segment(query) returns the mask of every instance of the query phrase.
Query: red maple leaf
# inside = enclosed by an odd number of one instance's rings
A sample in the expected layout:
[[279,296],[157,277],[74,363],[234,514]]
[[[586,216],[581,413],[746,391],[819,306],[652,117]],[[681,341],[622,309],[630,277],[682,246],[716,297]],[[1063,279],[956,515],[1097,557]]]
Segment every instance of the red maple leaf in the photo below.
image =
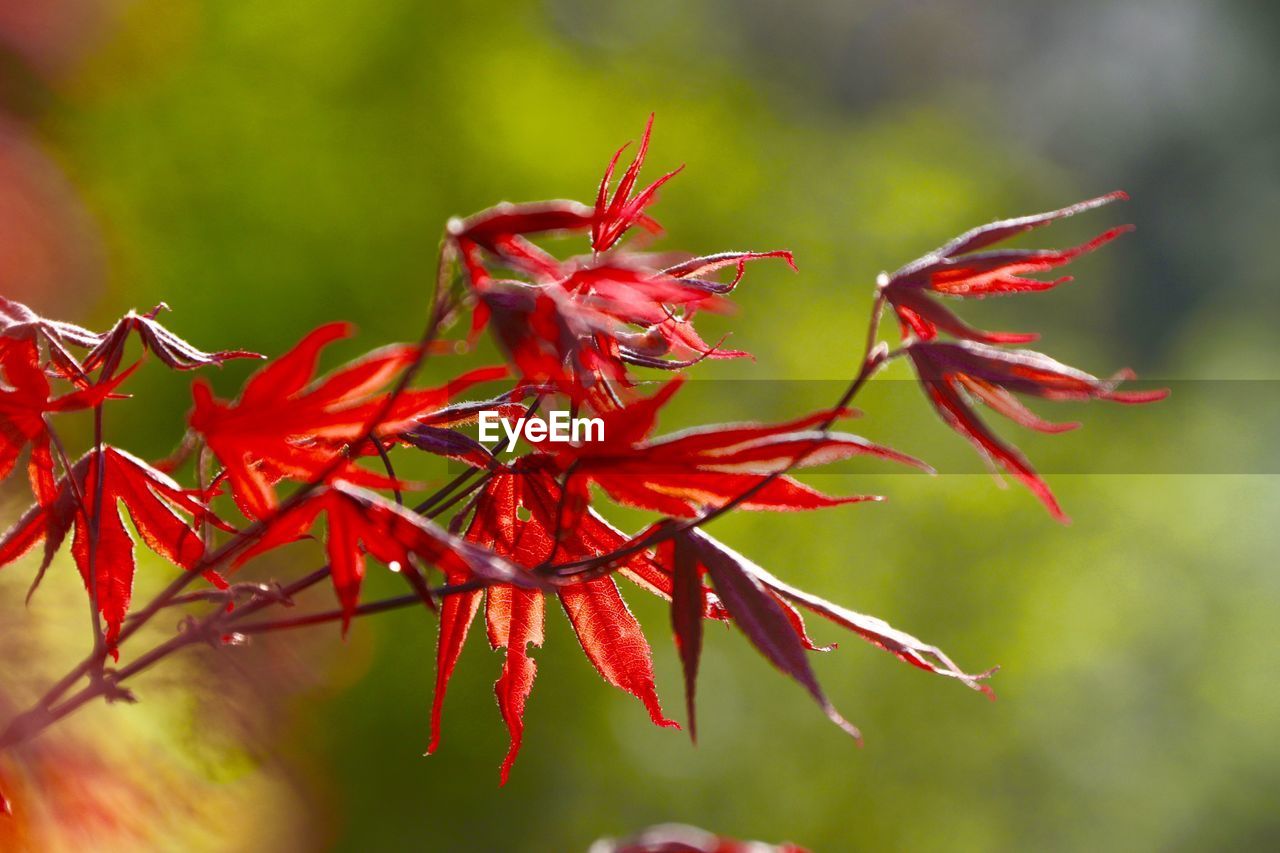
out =
[[[522,742],[524,709],[537,671],[527,647],[543,643],[543,596],[557,596],[589,661],[606,681],[640,699],[656,725],[678,727],[663,714],[656,692],[649,645],[640,626],[624,602],[613,578],[606,575],[560,587],[554,592],[543,593],[506,584],[490,585],[484,593],[487,634],[492,649],[506,649],[502,673],[495,686],[499,707],[510,734],[510,748],[501,768],[501,780],[505,784]],[[552,555],[558,490],[549,472],[535,467],[501,472],[493,477],[481,494],[466,535],[469,540],[530,570],[541,565]],[[468,591],[447,596],[441,605],[436,687],[428,753],[438,748],[442,708],[447,687],[470,626],[480,608],[482,592]],[[573,557],[589,557],[623,545],[627,539],[592,513],[576,529],[564,533],[558,550]],[[670,576],[644,555],[634,555],[620,571],[650,589],[671,594]],[[446,573],[449,583],[461,583],[470,579],[466,573]],[[718,615],[718,605],[712,596],[706,610],[709,615]]]
[[415,360],[419,350],[410,345],[392,345],[374,351],[312,383],[321,349],[351,333],[350,324],[334,323],[315,329],[287,353],[261,369],[248,380],[239,398],[231,403],[216,399],[206,382],[193,383],[194,408],[189,417],[190,426],[202,436],[225,469],[236,502],[248,518],[263,518],[279,503],[274,484],[286,478],[308,483],[326,474],[359,485],[394,487],[395,482],[341,458],[349,443],[361,439],[375,417],[382,416],[373,433],[378,437],[393,437],[411,428],[417,420],[447,405],[450,395],[472,384],[506,375],[501,368],[483,368],[467,373],[442,388],[404,390],[388,408],[386,393],[378,393]]
[[[71,479],[64,475],[58,482],[54,498],[48,505],[32,507],[0,540],[0,566],[10,563],[41,541],[45,542],[44,557],[38,575],[43,575],[70,529],[74,528],[72,554],[88,590],[91,564],[96,583],[99,610],[106,624],[106,642],[113,643],[129,610],[135,569],[134,540],[125,526],[119,509],[122,504],[147,548],[188,570],[197,568],[205,549],[198,531],[178,513],[207,518],[208,509],[197,497],[161,472],[123,450],[108,446],[99,453],[90,452],[72,467]],[[91,558],[91,518],[99,517],[97,545]],[[224,585],[217,575],[208,571],[205,576],[215,584]],[[96,510],[99,493],[102,500],[100,513]],[[102,482],[98,482],[100,466],[103,471]]]
[[1167,397],[1167,389],[1144,391],[1117,391],[1118,384],[1133,377],[1132,371],[1124,370],[1105,381],[1034,351],[1004,349],[970,341],[953,342],[915,341],[906,347],[926,394],[945,423],[972,443],[986,460],[1004,469],[1028,487],[1057,519],[1068,520],[1048,487],[1019,450],[994,434],[974,411],[968,400],[975,399],[1020,425],[1051,434],[1076,428],[1079,423],[1053,423],[1043,420],[1019,401],[1015,393],[1055,400],[1082,400],[1099,399],[1131,404],[1153,402]]
[[93,408],[109,396],[130,373],[124,373],[107,382],[55,397],[48,378],[40,366],[37,342],[30,339],[11,340],[0,352],[0,367],[4,380],[0,385],[0,480],[11,473],[22,450],[29,444],[31,448],[28,466],[30,482],[39,505],[46,505],[53,499],[55,491],[54,470],[49,431],[45,416],[51,413]]
[[980,681],[991,673],[969,675],[958,668],[943,652],[877,618],[860,614],[788,585],[727,546],[695,528],[676,533],[673,539],[658,546],[658,560],[674,568],[676,583],[671,608],[674,633],[685,675],[687,706],[691,730],[694,725],[694,690],[701,648],[700,598],[706,594],[701,578],[708,576],[728,616],[764,657],[807,689],[831,720],[860,741],[860,732],[843,718],[825,696],[805,654],[814,648],[805,631],[804,621],[792,604],[823,616],[920,669],[957,679],[974,689],[993,695]]
[[200,350],[176,335],[155,320],[161,310],[168,310],[168,304],[161,303],[147,313],[141,315],[132,310],[127,313],[107,332],[99,336],[100,340],[84,360],[84,370],[93,370],[100,366],[104,367],[103,375],[112,376],[122,357],[130,334],[136,333],[145,349],[154,353],[164,364],[173,369],[188,370],[211,365],[220,365],[227,360],[245,358],[262,359],[263,355],[241,350],[206,352]]
[[782,424],[727,424],[702,427],[650,439],[659,411],[683,385],[679,376],[653,395],[602,415],[604,440],[574,445],[545,443],[542,448],[568,476],[567,524],[571,524],[589,500],[589,485],[595,484],[620,503],[678,517],[695,517],[707,508],[726,503],[760,483],[763,477],[774,477],[739,507],[750,510],[805,510],[878,499],[874,496],[830,497],[781,472],[794,467],[808,467],[866,454],[931,471],[925,463],[852,434],[814,428],[844,413],[822,411]]
[[987,343],[1026,343],[1037,339],[1035,334],[988,332],[971,327],[932,296],[981,297],[1048,290],[1070,280],[1070,276],[1047,281],[1024,277],[1058,268],[1133,229],[1131,225],[1110,229],[1084,244],[1063,250],[1021,250],[978,251],[1016,235],[1048,225],[1057,220],[1128,197],[1122,192],[1115,192],[1054,211],[994,222],[971,230],[880,280],[879,288],[896,313],[905,331],[925,340],[935,338],[940,330],[959,338]]

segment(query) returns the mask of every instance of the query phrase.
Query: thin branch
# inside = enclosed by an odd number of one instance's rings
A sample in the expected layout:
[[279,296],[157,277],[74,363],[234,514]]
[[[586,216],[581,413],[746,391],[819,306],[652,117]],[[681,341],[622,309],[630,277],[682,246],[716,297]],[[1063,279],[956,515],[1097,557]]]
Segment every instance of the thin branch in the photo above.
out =
[[[455,495],[441,508],[434,512],[429,512],[453,490],[462,486],[482,471],[473,468],[461,473],[434,494],[414,507],[415,512],[428,518],[438,517],[446,509],[479,485],[474,483],[469,486],[459,495]],[[489,452],[494,458],[510,449],[515,442],[509,437],[501,439]],[[545,393],[539,393],[526,410],[525,417],[532,417],[539,409],[545,397]],[[492,474],[488,471],[485,475],[485,481]]]
[[[287,619],[270,620],[239,625],[236,629],[238,633],[249,635],[260,633],[297,628],[341,620],[347,612],[340,609],[335,609]],[[349,612],[351,616],[363,616],[421,604],[422,600],[417,592],[376,602],[359,605],[353,610]]]
[[488,483],[494,472],[486,472],[483,476],[471,483],[466,487],[452,496],[444,503],[423,515],[428,519],[433,520],[443,514],[459,502]]
[[369,440],[375,449],[383,464],[388,478],[394,482],[393,493],[395,501],[398,506],[404,506],[403,494],[399,486],[399,482],[389,455],[384,444],[376,435],[372,435]]
[[[291,618],[256,622],[236,626],[236,633],[248,635],[298,628],[342,620],[348,615],[355,617],[377,614],[420,604],[422,599],[416,593],[358,605],[354,610],[333,609]],[[430,595],[437,599],[485,588],[489,583],[482,581],[470,581],[465,583],[429,588]]]

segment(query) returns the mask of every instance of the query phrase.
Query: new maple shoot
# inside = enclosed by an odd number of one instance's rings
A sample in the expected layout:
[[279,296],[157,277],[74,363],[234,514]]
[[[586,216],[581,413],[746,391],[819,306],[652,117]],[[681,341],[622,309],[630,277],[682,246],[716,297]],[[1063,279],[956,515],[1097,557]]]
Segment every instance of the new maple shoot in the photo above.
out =
[[[645,252],[629,231],[662,232],[648,211],[675,170],[637,191],[653,125],[651,117],[633,159],[613,182],[625,146],[611,159],[591,206],[570,200],[501,205],[447,224],[427,327],[418,343],[384,346],[316,378],[324,349],[353,331],[345,322],[322,326],[252,375],[234,400],[219,399],[202,379],[193,383],[187,433],[175,457],[151,464],[106,441],[101,413],[120,398],[140,360],[121,371],[133,342],[171,369],[191,370],[253,355],[239,350],[204,353],[157,323],[158,312],[128,313],[106,333],[43,318],[25,306],[0,297],[0,478],[10,475],[25,452],[34,504],[0,540],[0,567],[43,542],[35,583],[52,564],[66,536],[91,603],[91,651],[0,734],[0,749],[12,748],[96,699],[133,698],[127,685],[140,673],[193,643],[233,644],[258,634],[355,618],[400,607],[424,606],[438,613],[437,673],[427,752],[439,748],[445,693],[471,625],[483,610],[486,639],[504,658],[494,692],[511,741],[500,775],[506,781],[519,751],[537,667],[529,648],[542,645],[547,602],[559,603],[587,659],[605,681],[639,699],[655,725],[675,727],[658,700],[648,638],[624,600],[617,578],[670,602],[671,630],[684,673],[687,725],[695,735],[695,695],[704,621],[731,622],[763,657],[801,686],[839,727],[861,737],[827,699],[808,661],[816,646],[800,611],[818,614],[906,662],[988,694],[984,673],[969,674],[938,649],[882,621],[805,593],[704,532],[703,524],[731,511],[802,511],[879,500],[877,495],[826,495],[792,476],[794,471],[860,455],[932,471],[921,461],[837,428],[862,386],[891,360],[908,358],[937,414],[994,465],[1018,478],[1060,519],[1064,517],[1048,487],[1018,450],[978,418],[977,402],[1029,428],[1053,433],[1073,426],[1042,421],[1018,397],[1150,403],[1166,392],[1118,390],[1127,372],[1105,381],[1024,348],[1034,335],[982,332],[960,319],[942,300],[1047,290],[1065,281],[1027,278],[1065,265],[1126,231],[1119,227],[1068,250],[991,249],[999,241],[1124,197],[1116,193],[1053,212],[982,225],[879,280],[858,371],[838,402],[783,423],[709,424],[678,432],[656,432],[662,409],[687,387],[682,375],[705,360],[747,356],[702,338],[693,325],[700,311],[723,311],[750,264],[774,258],[796,269],[789,251],[736,251],[700,256]],[[325,567],[271,584],[235,583],[237,570],[256,556],[312,535],[322,538]],[[440,388],[416,388],[413,380],[426,358],[460,351],[488,329],[508,364],[465,370]],[[134,541],[121,509],[144,544],[176,565],[167,587],[141,606],[133,600]],[[459,461],[465,470],[442,485],[427,486],[398,477],[394,460],[413,452]],[[94,443],[73,461],[54,424],[72,409],[95,412]],[[360,594],[370,557],[405,579],[406,595],[368,602]],[[170,607],[189,609],[182,631],[151,648],[139,647],[138,630]],[[282,617],[296,595],[328,580],[338,607]],[[630,536],[606,520],[610,502],[646,511],[654,522]],[[578,236],[583,254],[554,256],[539,239]],[[880,319],[887,307],[899,319],[897,347],[879,342]],[[678,375],[652,390],[644,388],[639,370],[664,370]],[[441,338],[469,312],[465,343]],[[478,385],[495,388],[478,399],[457,399]],[[474,422],[497,430],[471,437]]]

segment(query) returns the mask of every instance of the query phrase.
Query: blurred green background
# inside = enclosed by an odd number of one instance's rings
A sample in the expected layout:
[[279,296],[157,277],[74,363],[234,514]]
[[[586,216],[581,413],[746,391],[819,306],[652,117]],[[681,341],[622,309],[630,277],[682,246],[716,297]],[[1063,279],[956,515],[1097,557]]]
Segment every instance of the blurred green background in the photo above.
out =
[[[851,371],[877,271],[894,268],[970,225],[1125,188],[1134,201],[1054,228],[1038,242],[1061,246],[1124,220],[1138,232],[1077,266],[1077,283],[1049,294],[974,306],[965,314],[990,328],[1042,329],[1046,352],[1099,374],[1127,364],[1175,387],[1165,407],[1084,411],[1085,430],[1058,438],[1009,432],[1048,475],[1075,524],[1058,527],[1021,488],[997,489],[916,395],[888,381],[868,396],[862,430],[962,473],[932,479],[846,471],[813,481],[833,490],[883,491],[890,501],[811,515],[728,518],[714,533],[783,578],[935,642],[970,670],[1000,664],[995,704],[816,623],[819,639],[842,645],[815,663],[832,699],[867,735],[860,751],[733,632],[710,631],[700,690],[700,743],[649,725],[640,704],[601,683],[554,611],[528,711],[524,751],[506,788],[496,786],[507,737],[491,695],[501,658],[472,636],[452,685],[441,752],[422,759],[434,668],[435,619],[413,610],[359,622],[345,643],[329,628],[267,639],[246,652],[205,653],[139,684],[142,706],[90,708],[76,722],[86,750],[102,749],[109,779],[134,779],[143,795],[113,794],[141,843],[204,849],[475,850],[568,851],[657,822],[687,821],[727,835],[798,842],[816,849],[1275,849],[1280,843],[1280,575],[1276,571],[1278,307],[1272,233],[1280,217],[1280,17],[1270,4],[1195,0],[1058,3],[970,2],[523,2],[456,4],[402,0],[263,2],[61,0],[0,4],[0,171],[0,290],[53,315],[100,327],[128,308],[170,303],[170,326],[202,347],[243,347],[277,355],[320,321],[353,319],[362,335],[342,352],[417,336],[443,223],[501,200],[591,196],[608,155],[657,111],[649,176],[686,162],[657,209],[673,249],[794,249],[802,275],[760,265],[736,294],[740,316],[709,321],[758,360],[702,366],[702,379],[836,380]],[[79,593],[70,565],[24,610],[29,562],[0,572],[4,638],[30,654],[5,659],[2,685],[17,697],[81,653],[82,627],[64,614]],[[119,444],[152,458],[173,448],[189,399],[185,379],[151,369],[133,383],[139,401],[113,408],[109,427]],[[785,416],[828,400],[832,386],[795,382],[768,396],[718,382],[692,388],[663,425]],[[634,590],[628,600],[650,630],[662,696],[678,715],[681,685],[664,606]],[[302,546],[267,573],[309,570],[316,553]],[[4,520],[19,511],[22,482],[5,484]],[[212,378],[229,395],[247,373],[236,365]],[[378,570],[368,596],[401,590]],[[167,576],[145,559],[139,575]]]

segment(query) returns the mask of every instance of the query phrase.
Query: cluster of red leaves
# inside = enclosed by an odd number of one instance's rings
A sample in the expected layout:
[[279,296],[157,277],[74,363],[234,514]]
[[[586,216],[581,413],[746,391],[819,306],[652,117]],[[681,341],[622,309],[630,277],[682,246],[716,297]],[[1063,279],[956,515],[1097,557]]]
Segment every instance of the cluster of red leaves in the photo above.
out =
[[[1061,250],[993,249],[989,247],[1063,219],[1128,197],[1120,191],[1053,211],[990,223],[970,230],[878,281],[879,292],[897,314],[905,348],[928,397],[944,423],[969,440],[993,469],[1002,468],[1028,487],[1058,520],[1067,520],[1056,499],[1020,451],[997,436],[974,411],[972,404],[977,401],[1024,427],[1050,433],[1075,429],[1076,423],[1050,423],[1038,417],[1014,395],[1021,394],[1052,400],[1107,400],[1131,404],[1157,401],[1167,396],[1167,390],[1120,392],[1116,387],[1134,374],[1125,369],[1106,381],[1060,363],[1038,352],[1006,346],[1036,341],[1035,333],[988,332],[970,326],[934,297],[975,298],[1045,291],[1072,280],[1069,275],[1045,281],[1026,276],[1055,270],[1132,230],[1132,225],[1113,228],[1080,245]],[[941,340],[943,334],[953,336],[954,341]]]
[[[436,688],[428,752],[437,749],[445,693],[469,630],[482,606],[489,645],[505,654],[495,693],[511,739],[501,776],[505,782],[522,743],[524,713],[537,669],[529,648],[542,645],[546,600],[558,599],[589,662],[605,681],[639,698],[655,725],[675,727],[658,702],[648,639],[617,588],[615,574],[670,603],[672,633],[683,667],[690,734],[704,620],[733,623],[766,659],[808,691],[830,719],[856,738],[860,734],[828,701],[809,663],[811,640],[800,610],[818,614],[914,666],[990,692],[937,649],[880,621],[800,591],[698,528],[705,519],[729,510],[809,511],[879,498],[825,495],[789,475],[792,470],[862,456],[928,469],[925,463],[832,426],[853,414],[842,404],[779,424],[714,424],[654,437],[659,413],[684,386],[679,376],[645,396],[631,372],[640,367],[679,372],[704,359],[746,356],[705,342],[692,325],[699,310],[724,311],[752,260],[793,258],[784,250],[677,257],[647,253],[625,239],[632,229],[661,232],[647,211],[675,170],[637,192],[652,120],[630,165],[612,182],[623,149],[608,164],[593,206],[567,201],[501,205],[448,226],[435,319],[442,323],[471,306],[471,340],[488,327],[516,375],[514,385],[493,398],[458,402],[456,394],[507,377],[508,367],[474,369],[437,388],[410,388],[413,372],[436,347],[431,344],[385,346],[316,379],[323,349],[351,332],[342,322],[321,327],[249,377],[234,401],[221,400],[203,380],[194,383],[187,444],[218,464],[211,480],[184,489],[168,473],[100,440],[75,464],[66,458],[49,416],[63,411],[104,408],[137,365],[120,370],[132,338],[171,369],[188,370],[252,355],[241,351],[200,352],[146,315],[130,312],[104,334],[40,317],[19,304],[0,300],[0,477],[9,473],[26,447],[35,504],[0,540],[0,567],[43,541],[42,575],[71,529],[73,557],[105,626],[101,640],[113,652],[131,608],[135,545],[120,508],[149,549],[216,585],[250,559],[321,529],[343,630],[360,610],[368,557],[404,575],[422,602],[440,614]],[[1102,201],[977,229],[881,281],[879,306],[888,302],[901,320],[907,353],[943,418],[1035,489],[1056,513],[1052,497],[1024,460],[983,426],[967,403],[969,394],[1022,424],[1052,430],[1014,399],[1014,391],[1055,399],[1098,398],[1140,403],[1157,395],[1129,393],[1035,353],[996,347],[1028,338],[974,331],[936,301],[934,295],[975,296],[1052,287],[1020,276],[1058,267],[1114,237],[1121,229],[1063,252],[977,251],[1005,238]],[[536,444],[507,459],[458,429],[484,410],[528,413],[549,400],[602,419],[603,441]],[[411,449],[462,462],[471,469],[409,510],[403,493],[428,490],[396,477],[391,456]],[[612,526],[592,503],[596,494],[657,515],[653,525],[631,537]],[[549,237],[584,237],[591,252],[560,258],[534,240]],[[878,349],[867,354],[867,375],[886,359]],[[433,593],[423,578],[433,570],[446,584]],[[445,527],[433,520],[448,509],[453,515]]]
[[[676,370],[706,358],[741,358],[747,354],[706,344],[691,322],[699,310],[726,311],[725,296],[741,282],[748,261],[779,257],[794,268],[792,255],[785,251],[717,253],[669,263],[670,258],[612,248],[637,224],[653,235],[661,232],[659,224],[644,212],[656,199],[658,189],[679,171],[671,172],[638,193],[633,192],[648,149],[652,116],[635,157],[609,196],[610,180],[626,145],[615,154],[602,179],[594,208],[572,201],[504,204],[448,226],[448,250],[459,259],[474,302],[472,337],[488,327],[526,384],[550,385],[573,400],[605,411],[620,404],[619,389],[631,387],[627,365]],[[559,259],[535,244],[531,237],[577,234],[589,235],[592,254]],[[737,275],[728,283],[713,279],[716,271],[734,267]]]
[[275,485],[285,479],[303,483],[341,481],[377,488],[394,488],[395,481],[360,467],[344,454],[349,446],[367,435],[376,440],[392,440],[448,405],[450,395],[479,382],[503,378],[504,368],[484,368],[466,373],[441,388],[402,391],[393,398],[382,390],[418,358],[418,347],[398,344],[376,350],[312,383],[322,348],[352,334],[348,323],[332,323],[312,331],[289,352],[252,376],[234,403],[217,400],[206,382],[193,384],[194,407],[189,418],[190,425],[222,463],[236,503],[248,519],[263,519],[279,505]]
[[[106,625],[106,642],[112,645],[130,608],[135,567],[134,542],[118,511],[122,504],[147,547],[187,570],[201,569],[212,583],[223,584],[216,571],[199,566],[205,546],[197,530],[203,520],[213,518],[200,491],[185,489],[161,471],[121,449],[100,444],[73,464],[64,455],[62,479],[54,480],[51,413],[101,407],[139,365],[119,371],[128,338],[135,333],[142,346],[171,368],[185,370],[255,354],[239,351],[207,353],[193,347],[155,321],[158,308],[144,316],[131,311],[109,331],[99,334],[71,324],[42,318],[26,306],[0,297],[0,367],[7,387],[0,389],[0,478],[9,474],[24,444],[31,444],[29,471],[36,503],[0,540],[0,566],[9,563],[43,540],[46,548],[32,591],[53,559],[68,531],[75,527],[71,553]],[[51,381],[65,382],[75,390],[53,397]],[[82,359],[72,354],[72,346],[89,350]]]

